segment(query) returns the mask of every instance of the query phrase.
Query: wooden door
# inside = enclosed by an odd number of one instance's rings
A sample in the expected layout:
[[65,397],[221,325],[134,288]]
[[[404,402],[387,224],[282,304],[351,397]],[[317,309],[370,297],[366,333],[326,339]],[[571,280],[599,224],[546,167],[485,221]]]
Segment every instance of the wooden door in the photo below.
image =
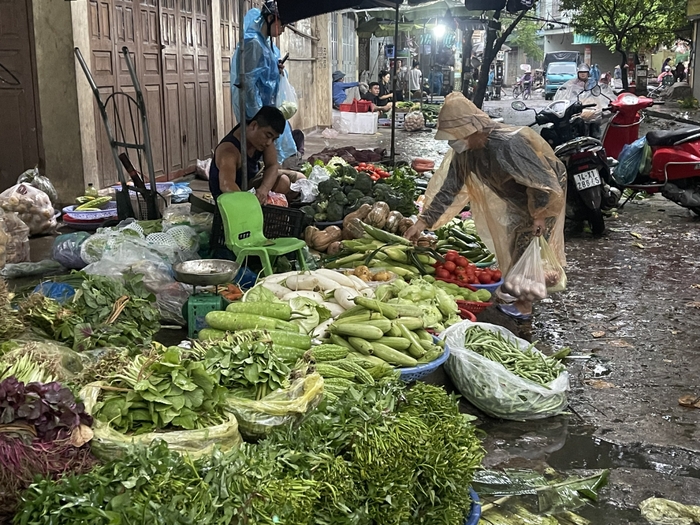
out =
[[180,0],[179,18],[180,22],[180,43],[179,47],[181,68],[180,75],[181,85],[180,94],[181,114],[180,118],[183,126],[182,134],[183,148],[183,157],[186,165],[192,165],[196,163],[199,150],[198,137],[197,106],[197,53],[194,27],[195,23],[194,10],[195,0]]
[[186,141],[183,129],[182,115],[181,72],[180,49],[179,45],[180,37],[178,7],[179,0],[161,0],[160,4],[161,20],[164,103],[166,119],[165,132],[169,166],[172,171],[183,169],[186,165],[183,154],[183,147]]
[[31,19],[31,2],[27,0],[0,0],[0,187],[0,192],[13,185],[22,172],[40,163],[40,147],[34,77],[35,62],[34,58]]

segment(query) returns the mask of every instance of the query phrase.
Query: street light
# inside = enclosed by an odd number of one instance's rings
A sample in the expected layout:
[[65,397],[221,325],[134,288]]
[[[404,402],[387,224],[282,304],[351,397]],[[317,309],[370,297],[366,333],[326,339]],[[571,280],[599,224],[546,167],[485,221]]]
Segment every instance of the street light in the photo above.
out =
[[441,24],[439,24],[434,27],[433,32],[436,39],[442,39],[444,36],[446,31],[446,27]]

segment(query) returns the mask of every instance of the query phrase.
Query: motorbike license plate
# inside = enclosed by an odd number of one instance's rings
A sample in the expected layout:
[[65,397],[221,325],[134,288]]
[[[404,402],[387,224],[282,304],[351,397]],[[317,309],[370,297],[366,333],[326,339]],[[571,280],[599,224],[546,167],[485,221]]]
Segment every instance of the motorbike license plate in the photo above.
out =
[[601,180],[597,169],[593,169],[580,173],[574,174],[574,179],[576,186],[577,190],[581,191],[601,184]]

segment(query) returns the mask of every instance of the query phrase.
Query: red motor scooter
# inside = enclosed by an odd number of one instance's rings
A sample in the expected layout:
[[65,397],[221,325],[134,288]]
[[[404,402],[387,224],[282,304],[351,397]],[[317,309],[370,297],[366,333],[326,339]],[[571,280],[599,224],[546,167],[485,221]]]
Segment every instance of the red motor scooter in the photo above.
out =
[[[630,184],[623,186],[633,190],[633,194],[622,203],[621,208],[638,192],[659,193],[670,200],[700,215],[700,126],[687,126],[670,131],[652,131],[646,134],[647,143],[652,149],[651,171],[647,174],[640,175]],[[639,127],[644,118],[642,110],[651,106],[656,102],[652,98],[638,97],[630,93],[622,93],[615,100],[611,101],[607,110],[613,112],[613,117],[605,131],[603,143],[606,153],[617,160],[625,144],[631,144],[638,139]]]

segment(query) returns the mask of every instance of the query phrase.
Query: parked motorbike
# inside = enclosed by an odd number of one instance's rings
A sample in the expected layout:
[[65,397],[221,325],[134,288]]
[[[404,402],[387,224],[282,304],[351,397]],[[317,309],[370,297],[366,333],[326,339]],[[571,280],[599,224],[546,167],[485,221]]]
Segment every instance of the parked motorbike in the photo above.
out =
[[600,140],[585,135],[588,127],[581,115],[584,109],[597,106],[593,104],[582,104],[579,99],[574,102],[559,100],[549,105],[540,112],[528,107],[522,101],[515,101],[510,105],[517,111],[535,111],[535,124],[542,126],[540,134],[553,148],[557,156],[567,167],[567,218],[576,223],[589,222],[593,235],[601,235],[605,229],[603,210],[613,208],[621,195],[610,187],[611,170],[606,153]]
[[[646,140],[652,151],[650,172],[638,175],[632,183],[623,186],[631,189],[632,193],[621,207],[637,193],[643,191],[651,194],[660,193],[666,198],[700,215],[700,126],[685,126],[671,131],[656,130],[646,133]],[[630,93],[622,93],[616,99],[611,101],[607,110],[613,113],[613,117],[604,133],[603,144],[607,153],[613,157],[618,158],[624,146],[638,140],[639,127],[644,118],[642,110],[660,102],[646,97],[638,97]]]

